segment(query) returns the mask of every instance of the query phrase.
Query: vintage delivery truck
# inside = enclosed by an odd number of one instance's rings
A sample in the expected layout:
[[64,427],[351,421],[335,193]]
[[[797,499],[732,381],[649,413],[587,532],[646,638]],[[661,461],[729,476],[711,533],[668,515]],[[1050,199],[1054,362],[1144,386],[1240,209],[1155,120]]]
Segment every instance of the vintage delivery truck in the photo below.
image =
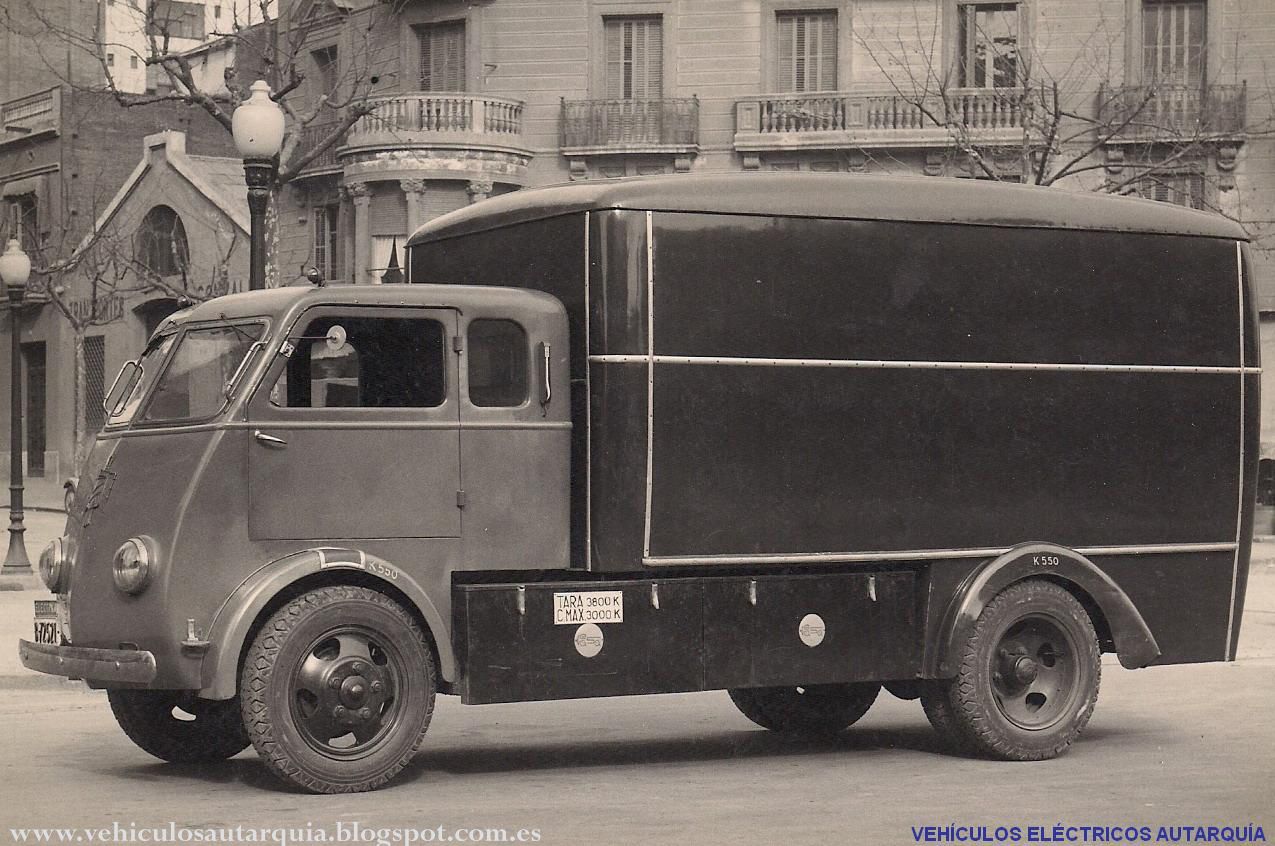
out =
[[173,315],[121,374],[108,399],[109,420],[82,472],[66,534],[41,555],[41,572],[56,596],[57,623],[19,647],[25,666],[105,687],[120,726],[141,748],[170,762],[226,758],[253,744],[273,772],[308,791],[373,789],[391,779],[419,748],[438,692],[476,703],[724,689],[747,718],[774,731],[835,733],[866,713],[881,688],[920,703],[938,731],[957,746],[995,758],[1045,759],[1063,752],[1087,723],[1098,694],[1101,652],[1115,652],[1124,667],[1234,659],[1245,590],[1257,455],[1259,359],[1246,236],[1231,221],[1163,204],[939,179],[766,174],[674,177],[577,184],[503,195],[430,222],[410,240],[410,285],[291,287],[222,297]]

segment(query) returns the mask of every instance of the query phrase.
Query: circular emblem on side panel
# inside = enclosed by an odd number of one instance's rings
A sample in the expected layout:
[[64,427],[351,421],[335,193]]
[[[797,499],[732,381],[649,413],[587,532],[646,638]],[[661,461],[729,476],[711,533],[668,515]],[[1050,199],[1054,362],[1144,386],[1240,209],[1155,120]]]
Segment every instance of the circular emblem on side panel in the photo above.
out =
[[591,658],[599,654],[603,647],[604,639],[603,633],[599,626],[593,623],[585,623],[576,630],[574,637],[574,644],[578,653],[584,657]]
[[803,617],[798,626],[798,633],[802,642],[809,647],[815,647],[824,641],[826,631],[825,623],[819,615],[811,613]]

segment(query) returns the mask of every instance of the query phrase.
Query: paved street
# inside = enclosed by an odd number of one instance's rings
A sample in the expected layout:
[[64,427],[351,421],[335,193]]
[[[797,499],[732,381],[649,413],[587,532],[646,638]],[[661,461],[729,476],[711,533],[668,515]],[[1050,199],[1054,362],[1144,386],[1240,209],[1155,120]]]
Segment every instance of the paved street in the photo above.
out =
[[[111,825],[315,827],[357,822],[369,828],[538,828],[545,844],[662,843],[914,843],[912,825],[1002,825],[1262,825],[1269,841],[1275,834],[1275,563],[1275,545],[1258,548],[1239,662],[1127,672],[1108,659],[1100,701],[1089,729],[1069,754],[1051,763],[1011,764],[957,758],[939,750],[919,706],[883,694],[865,720],[841,738],[824,744],[786,740],[751,726],[720,693],[465,708],[452,698],[442,698],[424,748],[402,779],[382,793],[317,798],[285,791],[268,775],[251,749],[224,765],[200,768],[165,765],[136,750],[115,725],[103,696],[70,684],[20,676],[11,641],[26,628],[33,591],[0,594],[5,644],[0,653],[0,733],[4,741],[0,842],[11,842],[10,826],[98,827]],[[32,555],[40,534],[60,530],[61,515],[29,513]]]

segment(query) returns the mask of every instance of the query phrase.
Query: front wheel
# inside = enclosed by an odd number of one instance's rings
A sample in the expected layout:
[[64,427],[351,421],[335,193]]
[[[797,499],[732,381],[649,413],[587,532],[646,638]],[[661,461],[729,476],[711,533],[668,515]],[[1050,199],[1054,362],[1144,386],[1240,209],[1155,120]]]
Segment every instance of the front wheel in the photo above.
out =
[[940,734],[963,750],[1005,760],[1041,760],[1054,757],[1066,750],[1087,724],[1097,699],[1101,667],[1096,634],[1085,608],[1066,590],[1055,583],[1029,579],[1006,588],[985,607],[965,644],[956,644],[961,660],[956,678],[930,682],[922,687],[921,698],[928,717]]
[[209,763],[227,759],[247,748],[250,742],[242,724],[238,700],[217,701],[200,699],[184,691],[121,689],[109,689],[108,699],[112,712],[123,731],[141,749],[162,760],[174,763]]
[[731,700],[742,713],[756,724],[774,731],[816,736],[834,734],[843,730],[859,720],[869,710],[881,689],[878,683],[848,683],[787,687],[741,688],[728,690]]
[[313,793],[339,793],[372,790],[385,784],[407,765],[420,745],[432,714],[436,690],[434,659],[421,627],[405,609],[384,594],[358,586],[329,586],[307,592],[284,605],[263,625],[246,657],[241,682],[243,718],[254,746],[268,767],[283,780]]

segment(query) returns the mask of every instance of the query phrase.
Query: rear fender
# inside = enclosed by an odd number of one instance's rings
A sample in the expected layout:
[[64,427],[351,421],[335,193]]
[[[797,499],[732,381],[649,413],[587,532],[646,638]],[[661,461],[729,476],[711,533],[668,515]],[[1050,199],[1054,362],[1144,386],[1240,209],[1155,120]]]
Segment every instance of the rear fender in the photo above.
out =
[[229,699],[236,696],[240,658],[253,625],[275,597],[300,580],[317,573],[346,570],[359,573],[362,579],[382,583],[391,593],[395,590],[407,597],[426,622],[437,650],[440,676],[446,681],[455,681],[455,662],[448,628],[434,603],[420,585],[401,569],[384,560],[356,549],[326,547],[303,550],[274,561],[259,569],[243,582],[217,612],[206,636],[211,645],[203,663],[201,697],[212,699]]
[[1096,628],[1105,622],[1121,664],[1130,669],[1145,667],[1160,655],[1160,649],[1152,633],[1128,596],[1110,577],[1086,557],[1072,550],[1054,544],[1032,543],[1015,547],[978,568],[959,587],[948,605],[936,644],[926,652],[923,667],[923,677],[953,677],[958,671],[960,647],[969,637],[980,614],[996,595],[1014,583],[1030,578],[1046,578],[1059,583],[1091,600],[1104,619],[1094,621]]

